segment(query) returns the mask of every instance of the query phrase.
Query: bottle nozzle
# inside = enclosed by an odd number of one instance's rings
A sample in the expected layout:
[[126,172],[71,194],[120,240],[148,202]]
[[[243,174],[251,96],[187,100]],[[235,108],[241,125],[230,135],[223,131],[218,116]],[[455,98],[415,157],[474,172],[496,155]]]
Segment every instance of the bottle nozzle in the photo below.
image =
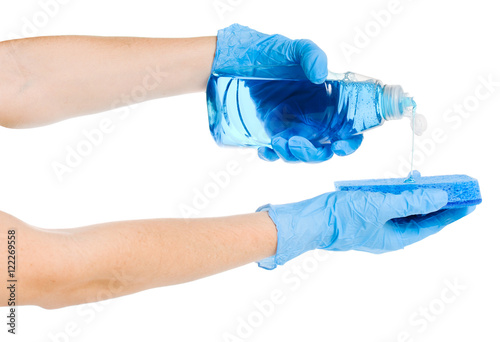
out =
[[385,85],[382,92],[382,101],[381,99],[382,114],[385,120],[401,119],[403,117],[408,117],[410,120],[410,124],[415,134],[421,136],[427,127],[427,122],[425,117],[421,114],[415,113],[416,104],[412,97],[408,93],[404,93],[401,86]]
[[403,112],[403,116],[411,115],[413,114],[416,107],[416,104],[412,97],[407,93],[404,93],[401,97],[399,101],[399,109],[402,114]]

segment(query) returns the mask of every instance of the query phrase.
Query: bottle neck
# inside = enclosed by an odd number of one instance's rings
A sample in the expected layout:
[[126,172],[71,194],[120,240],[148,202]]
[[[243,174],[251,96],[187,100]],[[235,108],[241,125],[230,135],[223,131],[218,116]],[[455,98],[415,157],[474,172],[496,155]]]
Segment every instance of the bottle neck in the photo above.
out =
[[409,96],[408,93],[404,93],[402,87],[398,85],[384,85],[381,96],[381,114],[385,120],[396,120],[406,116],[411,116],[413,112],[416,105],[412,97]]

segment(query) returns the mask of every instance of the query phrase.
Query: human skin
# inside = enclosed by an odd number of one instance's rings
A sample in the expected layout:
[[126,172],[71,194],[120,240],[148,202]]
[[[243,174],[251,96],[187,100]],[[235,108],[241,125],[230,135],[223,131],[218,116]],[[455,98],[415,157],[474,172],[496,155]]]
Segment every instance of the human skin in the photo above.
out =
[[[46,308],[56,308],[120,296],[156,287],[186,282],[230,269],[274,255],[276,251],[277,234],[275,225],[266,212],[218,218],[186,219],[162,219],[104,223],[86,227],[67,229],[45,229],[34,227],[5,213],[0,213],[0,246],[7,246],[8,230],[16,230],[18,305],[36,305]],[[0,42],[0,125],[10,128],[28,128],[53,123],[73,117],[104,111],[135,102],[205,90],[215,53],[216,37],[205,37],[180,39],[73,36],[55,36],[24,39]],[[139,85],[148,92],[136,98],[123,96],[131,93]],[[7,305],[8,291],[0,291],[0,305]],[[0,259],[7,260],[7,248],[0,248]],[[7,262],[1,262],[0,269],[1,274],[7,274]],[[8,286],[4,276],[1,284],[4,289]],[[102,293],[107,293],[106,298],[100,298]]]
[[[0,211],[0,260],[0,274],[7,274],[9,231],[15,231],[17,295],[16,305],[36,305],[49,309],[103,300],[133,293],[151,288],[187,282],[270,257],[277,253],[277,229],[267,212],[216,218],[184,219],[158,219],[103,223],[85,227],[65,229],[48,229],[35,227]],[[0,125],[11,128],[35,127],[142,101],[205,90],[215,53],[216,37],[174,39],[126,38],[71,36],[33,38],[0,42]],[[9,291],[0,291],[0,306],[8,305]],[[7,289],[7,280],[0,280],[0,287]],[[319,230],[329,228],[318,226]]]
[[[67,36],[50,36],[13,40],[0,42],[0,125],[10,128],[26,128],[49,124],[73,117],[100,112],[135,103],[164,97],[204,91],[210,74],[216,46],[216,37],[182,38],[145,38],[123,37]],[[136,91],[136,96],[131,96],[139,86],[142,91]]]
[[[266,212],[215,218],[177,219],[153,219],[103,223],[78,228],[62,229],[44,229],[32,226],[8,214],[0,212],[0,259],[6,261],[0,263],[0,274],[7,274],[7,251],[8,231],[16,230],[16,253],[17,305],[35,305],[48,309],[53,309],[117,297],[153,288],[187,282],[231,269],[271,256],[276,253],[277,233],[275,225]],[[8,306],[7,276],[1,279],[0,306]]]

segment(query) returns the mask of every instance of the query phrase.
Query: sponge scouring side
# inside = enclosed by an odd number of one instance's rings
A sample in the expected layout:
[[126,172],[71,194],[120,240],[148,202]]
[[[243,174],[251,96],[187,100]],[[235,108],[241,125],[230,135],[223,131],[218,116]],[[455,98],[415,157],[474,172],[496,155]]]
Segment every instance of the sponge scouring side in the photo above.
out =
[[341,181],[335,182],[336,190],[345,191],[353,191],[357,190],[386,193],[399,194],[404,191],[425,188],[431,188],[442,189],[448,193],[448,203],[442,208],[456,208],[476,205],[482,202],[478,181],[471,177],[464,175],[451,175],[439,176],[421,177],[418,171],[414,171],[413,175],[415,182],[411,183],[405,183],[405,178],[376,179],[366,180],[359,180]]

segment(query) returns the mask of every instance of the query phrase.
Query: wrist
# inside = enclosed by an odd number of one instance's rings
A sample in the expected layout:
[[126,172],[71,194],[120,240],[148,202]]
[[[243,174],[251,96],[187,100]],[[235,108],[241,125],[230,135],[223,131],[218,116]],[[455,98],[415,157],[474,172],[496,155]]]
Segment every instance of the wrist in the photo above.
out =
[[280,205],[273,205],[269,204],[259,207],[257,211],[267,211],[269,216],[276,225],[277,233],[277,241],[276,254],[263,260],[259,261],[259,266],[266,269],[273,269],[278,265],[283,265],[288,261],[310,250],[328,247],[333,244],[337,235],[331,210],[333,201],[335,200],[334,193],[327,193],[308,200],[295,203]]

